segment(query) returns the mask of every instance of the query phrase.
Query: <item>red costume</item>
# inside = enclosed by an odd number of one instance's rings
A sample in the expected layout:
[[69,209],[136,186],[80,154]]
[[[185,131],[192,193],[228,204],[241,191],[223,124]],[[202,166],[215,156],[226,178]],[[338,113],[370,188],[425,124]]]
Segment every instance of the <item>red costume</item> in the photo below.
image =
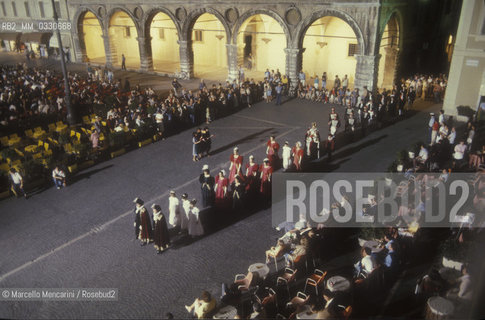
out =
[[304,152],[302,148],[296,149],[298,148],[294,147],[292,149],[293,158],[294,156],[293,162],[295,166],[297,171],[301,171],[301,159],[303,158]]
[[263,196],[265,196],[269,197],[271,194],[271,183],[270,178],[274,169],[270,166],[261,165],[261,172],[262,174],[260,192],[261,192]]
[[230,157],[230,160],[232,164],[232,167],[229,176],[229,184],[231,184],[234,182],[236,175],[240,176],[242,178],[241,168],[242,166],[243,160],[243,156],[239,155],[238,154],[237,159],[233,153]]
[[218,174],[215,178],[216,187],[215,201],[215,205],[218,207],[224,207],[227,203],[226,199],[227,199],[224,194],[224,187],[228,187],[229,182],[227,178],[221,178]]
[[246,167],[247,176],[246,177],[246,183],[247,181],[246,190],[248,191],[252,191],[257,190],[259,177],[259,165],[255,163],[253,164],[247,164]]
[[267,151],[267,155],[270,162],[271,167],[275,167],[277,166],[279,157],[278,156],[278,152],[280,147],[278,143],[276,141],[272,141],[270,139],[267,143],[267,147],[268,147]]

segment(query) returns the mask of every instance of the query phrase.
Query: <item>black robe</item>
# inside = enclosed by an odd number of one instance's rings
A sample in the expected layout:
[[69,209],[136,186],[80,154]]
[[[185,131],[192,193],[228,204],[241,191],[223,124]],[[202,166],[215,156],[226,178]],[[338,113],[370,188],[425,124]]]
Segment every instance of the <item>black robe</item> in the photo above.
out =
[[234,182],[232,187],[233,191],[233,210],[237,211],[242,209],[244,205],[245,187],[242,183],[236,186]]
[[214,204],[214,200],[215,196],[214,191],[215,181],[214,177],[211,176],[207,177],[202,173],[199,178],[199,182],[201,183],[202,203],[204,208],[211,206]]
[[151,220],[150,216],[148,212],[145,208],[142,208],[139,212],[139,239],[142,240],[152,240],[153,238]]
[[160,219],[157,219],[156,215],[155,217],[154,215],[154,242],[155,246],[161,249],[169,245],[170,243],[170,238],[166,220],[165,216],[162,214],[160,214]]

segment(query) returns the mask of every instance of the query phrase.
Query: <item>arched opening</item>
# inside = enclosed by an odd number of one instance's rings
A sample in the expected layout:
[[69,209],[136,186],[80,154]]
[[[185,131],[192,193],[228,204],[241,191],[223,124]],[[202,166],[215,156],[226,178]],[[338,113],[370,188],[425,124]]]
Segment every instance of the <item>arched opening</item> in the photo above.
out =
[[102,29],[100,23],[98,19],[91,11],[87,11],[79,20],[79,30],[81,41],[81,47],[83,55],[87,62],[91,62],[97,64],[106,64],[106,56],[103,38],[103,34]]
[[381,38],[379,50],[380,58],[379,65],[378,80],[377,84],[379,88],[391,89],[395,81],[395,79],[400,40],[399,27],[398,21],[395,13],[389,20],[385,27],[384,31]]
[[326,72],[327,78],[326,87],[330,89],[333,87],[336,76],[342,81],[346,74],[349,81],[349,87],[353,87],[357,63],[354,55],[359,54],[359,47],[358,40],[355,33],[349,24],[340,18],[331,16],[325,16],[314,21],[306,31],[303,41],[303,46],[304,50],[303,54],[302,69],[306,76],[307,82],[317,75],[320,79],[324,72]]
[[[278,68],[281,74],[285,73],[286,56],[285,49],[287,46],[285,33],[279,22],[269,15],[261,14],[256,14],[245,20],[238,31],[237,37],[238,59],[238,65],[243,65],[245,68],[245,77],[263,78],[266,69],[277,71]],[[252,61],[251,66],[249,64],[250,56]]]
[[109,25],[109,39],[111,52],[112,62],[113,65],[120,67],[122,66],[122,55],[124,55],[126,60],[125,61],[127,68],[138,69],[140,68],[140,60],[139,47],[137,39],[138,36],[136,27],[133,21],[129,15],[123,11],[117,11],[111,17]]
[[180,67],[180,60],[177,29],[172,19],[167,14],[160,12],[154,16],[150,26],[151,48],[154,71],[161,71],[171,73],[175,73]]
[[193,26],[191,34],[191,40],[194,60],[193,63],[195,76],[200,78],[217,79],[225,78],[227,75],[227,48],[226,50],[227,37],[225,29],[223,25],[215,15],[208,13],[204,13],[196,20]]

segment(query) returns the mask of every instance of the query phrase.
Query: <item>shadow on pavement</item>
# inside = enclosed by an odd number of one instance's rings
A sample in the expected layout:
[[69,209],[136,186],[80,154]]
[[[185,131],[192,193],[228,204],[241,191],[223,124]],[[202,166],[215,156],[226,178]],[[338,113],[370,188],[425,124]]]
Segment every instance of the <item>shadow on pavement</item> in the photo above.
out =
[[70,184],[73,184],[83,179],[88,179],[92,176],[91,175],[97,174],[99,172],[110,168],[113,167],[113,164],[109,164],[101,168],[92,170],[73,176],[70,180]]
[[247,136],[237,140],[231,143],[221,147],[215,150],[211,151],[209,155],[215,155],[222,152],[226,151],[242,143],[247,142],[257,137],[262,134],[270,131],[274,129],[275,128],[268,128]]

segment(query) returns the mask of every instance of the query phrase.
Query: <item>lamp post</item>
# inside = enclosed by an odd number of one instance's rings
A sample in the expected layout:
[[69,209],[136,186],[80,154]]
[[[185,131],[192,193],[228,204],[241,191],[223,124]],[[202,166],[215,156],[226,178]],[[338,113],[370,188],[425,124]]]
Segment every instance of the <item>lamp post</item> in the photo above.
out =
[[[65,94],[65,101],[67,109],[67,120],[70,125],[74,125],[78,123],[76,111],[73,107],[71,101],[70,87],[69,84],[65,59],[65,55],[64,50],[62,44],[59,28],[56,28],[56,33],[61,56],[61,67],[64,80]],[[56,25],[58,25],[58,12],[57,14],[54,0],[51,0],[53,11],[54,20]]]

